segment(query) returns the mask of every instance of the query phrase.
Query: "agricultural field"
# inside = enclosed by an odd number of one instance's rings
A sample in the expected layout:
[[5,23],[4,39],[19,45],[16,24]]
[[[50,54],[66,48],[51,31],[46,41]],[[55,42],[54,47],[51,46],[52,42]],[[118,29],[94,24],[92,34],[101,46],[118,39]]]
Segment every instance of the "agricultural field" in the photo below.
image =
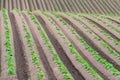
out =
[[113,14],[120,15],[120,0],[0,0],[0,9],[5,8],[9,10],[11,10],[15,8],[19,9],[20,10],[28,9],[32,11],[36,10],[51,11],[55,11],[70,12],[77,12],[90,13],[99,14],[97,13],[104,14]]
[[0,80],[120,80],[120,15],[120,0],[0,0]]
[[119,17],[115,16],[88,14],[83,14],[77,13],[77,14],[66,12],[50,12],[37,10],[32,12],[28,10],[20,11],[16,9],[9,12],[5,9],[3,8],[0,13],[0,54],[0,80],[120,80],[120,35],[120,22]]

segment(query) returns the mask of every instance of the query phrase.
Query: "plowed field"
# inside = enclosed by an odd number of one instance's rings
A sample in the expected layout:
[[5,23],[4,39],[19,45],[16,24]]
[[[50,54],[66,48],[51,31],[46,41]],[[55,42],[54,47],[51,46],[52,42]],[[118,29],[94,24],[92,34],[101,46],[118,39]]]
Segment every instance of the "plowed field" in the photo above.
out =
[[20,10],[28,9],[32,11],[36,10],[40,9],[38,10],[51,11],[55,11],[70,12],[77,12],[90,13],[99,14],[97,13],[104,14],[113,14],[120,15],[120,3],[119,5],[120,1],[118,0],[0,0],[0,9],[5,8],[11,11],[12,9],[16,8]]
[[0,0],[0,80],[120,80],[120,15],[120,0]]
[[77,13],[75,14],[67,12],[56,12],[38,11],[34,11],[32,12],[28,10],[20,11],[19,10],[7,11],[6,9],[2,9],[0,13],[0,80],[120,80],[120,22],[119,17],[115,16],[98,15]]

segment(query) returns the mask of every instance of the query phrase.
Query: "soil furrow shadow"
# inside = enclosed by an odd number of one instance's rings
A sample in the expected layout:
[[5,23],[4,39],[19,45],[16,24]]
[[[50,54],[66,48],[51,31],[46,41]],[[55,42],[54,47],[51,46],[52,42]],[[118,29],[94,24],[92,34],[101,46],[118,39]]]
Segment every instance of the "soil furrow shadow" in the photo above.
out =
[[84,80],[84,78],[74,66],[70,60],[67,56],[64,50],[60,44],[57,40],[51,33],[48,29],[49,28],[46,28],[50,26],[47,26],[44,20],[39,16],[35,15],[39,22],[42,26],[49,38],[51,42],[58,54],[61,60],[67,68],[75,80]]
[[[76,28],[74,24],[70,21],[67,19],[63,17],[62,18],[75,30],[87,43],[88,44],[93,47],[93,44],[88,37],[87,38],[85,34],[84,36],[83,32],[80,32],[78,28]],[[101,76],[106,80],[109,80],[106,76],[102,74],[102,72],[97,69],[93,64],[93,63],[90,62],[87,58],[88,57],[86,57],[83,55],[82,55],[84,59],[88,61],[88,62],[99,74]],[[79,53],[79,50],[77,46],[76,48],[78,51]]]
[[117,37],[117,35],[115,35],[110,31],[100,24],[93,20],[86,17],[88,20],[92,20],[90,21],[92,22],[100,28],[111,35],[112,37],[118,40],[120,40],[118,37],[120,36]]
[[18,26],[16,22],[15,16],[11,13],[9,13],[9,16],[12,27],[13,33],[14,46],[15,52],[15,58],[16,62],[15,60],[16,64],[16,70],[17,76],[19,80],[27,80],[28,79],[28,75],[27,73],[28,71],[27,66],[26,62],[27,63],[25,59],[23,47],[21,46],[23,46],[23,42],[21,40],[19,36],[19,31],[17,27]]
[[24,17],[26,21],[29,26],[31,33],[35,42],[35,44],[39,52],[39,55],[41,56],[39,56],[42,62],[45,69],[47,73],[48,77],[49,80],[57,80],[55,76],[49,63],[43,49],[40,43],[39,42],[39,41],[35,33],[35,31],[32,27],[30,22],[27,18],[25,14],[23,14]]

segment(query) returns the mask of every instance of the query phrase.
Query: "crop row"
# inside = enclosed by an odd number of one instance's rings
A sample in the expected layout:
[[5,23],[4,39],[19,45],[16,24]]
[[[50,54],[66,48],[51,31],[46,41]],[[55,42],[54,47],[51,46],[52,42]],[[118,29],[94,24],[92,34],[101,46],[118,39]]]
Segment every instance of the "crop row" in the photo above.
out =
[[[110,34],[101,29],[100,28],[96,27],[102,33],[116,45],[119,46],[120,45],[120,42],[117,39],[113,38]],[[116,30],[117,29],[112,26],[113,26],[108,24],[109,27],[113,30]],[[107,24],[107,23],[102,21],[104,24]],[[95,24],[94,24],[94,27],[95,27]],[[118,29],[117,31],[119,31]],[[101,20],[100,20],[101,21]]]
[[116,25],[118,26],[116,27],[119,27],[120,29],[119,25],[120,27],[120,24],[115,22],[116,21],[114,21],[110,19],[106,18],[106,16],[103,17],[111,23],[111,24]]
[[41,35],[43,40],[49,51],[52,55],[52,58],[54,62],[55,62],[58,67],[60,71],[63,75],[66,80],[71,80],[72,78],[70,74],[69,74],[67,69],[64,65],[59,58],[58,54],[56,53],[55,52],[53,47],[49,40],[49,39],[41,26],[33,14],[29,11],[26,12],[29,14],[29,15],[31,19],[35,24],[36,25],[38,30],[39,30],[39,32]]
[[[116,56],[116,58],[120,59],[120,56],[119,53],[117,53],[115,50],[110,47],[110,45],[101,39],[103,39],[94,34],[88,27],[85,27],[85,25],[83,27],[86,28],[86,31],[89,32],[90,34],[94,35],[94,38],[100,42],[102,46],[103,46],[108,49],[111,54],[114,54]],[[101,33],[105,33],[108,34],[109,36],[106,36],[109,39],[111,38],[111,39],[114,39],[114,43],[116,43],[116,46],[119,46],[119,41],[113,38],[107,33],[105,31],[103,32],[103,30],[101,29],[97,30],[100,31]],[[90,21],[90,20],[85,19],[83,16],[80,16],[83,20]],[[94,25],[94,26],[96,26],[95,28],[97,29],[97,26],[94,23],[90,22],[90,24]],[[78,19],[75,20],[80,21]],[[89,22],[88,23],[89,23]],[[81,23],[82,24],[82,23]]]
[[[22,26],[25,33],[25,35],[26,41],[30,51],[31,59],[32,57],[32,62],[37,70],[37,77],[41,79],[45,76],[44,75],[41,69],[40,62],[37,55],[36,56],[37,53],[35,51],[33,47],[33,43],[31,39],[31,35],[28,31],[27,26],[25,22],[24,18],[20,17],[23,19],[22,20],[23,25]],[[20,14],[22,13],[18,13]],[[21,16],[23,15],[19,15]]]
[[2,9],[2,12],[4,24],[5,34],[4,32],[5,37],[4,46],[5,44],[6,54],[6,59],[8,67],[8,74],[10,75],[14,75],[15,73],[14,63],[13,56],[13,52],[11,42],[11,32],[9,27],[10,27],[8,22],[9,22],[6,10],[4,9]]
[[108,23],[102,20],[101,20],[100,16],[98,19],[98,16],[91,15],[93,16],[91,17],[93,17],[99,21],[103,23],[112,30],[116,31],[119,35],[120,34],[120,30],[116,28],[112,25],[108,24]]
[[117,1],[117,0],[116,1],[112,0],[108,1],[110,0],[100,1],[102,0],[90,0],[92,1],[87,0],[83,1],[84,0],[52,0],[54,1],[43,0],[39,1],[41,0],[31,0],[21,1],[11,0],[9,1],[5,0],[1,0],[0,3],[0,9],[5,8],[9,9],[7,10],[13,10],[11,9],[17,8],[21,10],[28,9],[32,10],[36,10],[40,9],[41,10],[56,11],[62,11],[77,12],[94,13],[109,14],[120,14],[119,9],[120,11],[119,6],[119,5]]
[[[85,48],[86,49],[92,54],[97,61],[103,64],[106,69],[111,70],[114,75],[119,75],[120,73],[117,69],[114,68],[112,64],[108,62],[103,58],[99,55],[99,53],[94,50],[90,45],[88,45],[84,39],[78,35],[74,29],[68,25],[68,23],[63,20],[63,19],[59,17],[59,20],[63,22],[68,28],[68,30],[69,28],[71,32],[75,35],[77,40],[79,40],[80,44],[81,42]],[[98,37],[97,37],[97,38],[101,39]],[[57,17],[58,17],[58,16],[57,15]],[[111,49],[111,48],[110,47],[110,49]]]
[[[80,56],[78,52],[75,48],[72,43],[70,43],[61,31],[61,30],[57,25],[56,28],[57,32],[58,30],[58,35],[63,39],[65,44],[68,46],[69,46],[69,50],[73,55],[74,53],[75,58],[77,59],[75,60],[82,64],[83,68],[85,68],[92,76],[98,80],[102,80],[102,79],[94,69],[89,65],[85,59]],[[65,26],[69,28],[67,29],[70,29],[71,33],[75,35],[77,37],[77,41],[78,40],[82,42],[84,42],[84,40],[76,34],[76,32],[71,28],[69,26],[58,14],[54,13],[53,14],[54,16],[59,19],[59,21],[65,25]],[[53,24],[55,24],[51,19],[50,22],[51,20]]]
[[[83,17],[83,19],[87,21],[89,24],[93,25],[93,27],[95,27],[99,32],[103,34],[109,39],[114,42],[115,45],[119,45],[119,41],[115,39],[109,34],[103,30],[99,28],[99,27],[89,20]],[[113,49],[106,43],[105,42],[101,42],[101,43],[104,47],[108,48],[109,52],[112,54],[116,55],[116,57],[118,53]],[[118,56],[117,58],[119,58]]]
[[[102,15],[98,15],[100,14],[95,15],[91,14],[87,15],[76,13],[75,14],[67,12],[63,12],[59,13],[55,12],[48,12],[40,11],[32,12],[28,10],[24,12],[20,12],[19,10],[16,10],[12,12],[8,15],[6,9],[2,9],[2,15],[1,19],[3,20],[3,29],[4,33],[1,40],[4,40],[3,46],[4,44],[3,50],[3,52],[5,48],[5,54],[1,56],[5,56],[5,65],[6,65],[7,69],[6,68],[8,75],[6,76],[13,75],[9,77],[15,78],[13,77],[20,79],[25,78],[29,80],[32,78],[42,79],[46,78],[47,79],[51,79],[52,76],[54,80],[55,78],[59,79],[72,80],[77,78],[75,77],[78,77],[84,80],[85,79],[93,79],[97,80],[110,79],[116,78],[116,80],[119,78],[120,72],[119,66],[120,56],[119,51],[120,41],[116,38],[114,38],[113,34],[112,30],[113,31],[119,34],[119,21],[114,21],[115,17],[114,16],[110,18],[108,17],[110,16]],[[25,57],[25,62],[21,62],[23,61]],[[20,22],[16,19],[19,18]],[[2,66],[1,70],[2,68],[6,67],[1,65]],[[16,20],[13,23],[12,20]],[[2,72],[5,73],[4,69]],[[14,57],[14,53],[15,51],[15,55]],[[24,65],[21,64],[24,63]],[[14,41],[16,40],[17,42]],[[21,59],[16,59],[19,58]],[[4,63],[3,61],[2,64]]]

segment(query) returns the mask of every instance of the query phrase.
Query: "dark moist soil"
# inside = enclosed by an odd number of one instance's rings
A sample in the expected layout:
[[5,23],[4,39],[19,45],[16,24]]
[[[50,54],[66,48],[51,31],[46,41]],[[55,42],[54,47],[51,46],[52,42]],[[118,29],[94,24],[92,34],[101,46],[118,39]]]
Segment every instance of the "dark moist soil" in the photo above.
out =
[[23,47],[22,49],[23,44],[19,36],[19,30],[18,30],[16,21],[15,16],[11,13],[9,13],[9,15],[11,22],[13,33],[14,46],[15,52],[15,58],[16,62],[15,60],[16,64],[16,70],[17,76],[19,80],[27,80],[28,78],[27,72],[28,72],[26,61],[24,56],[24,52]]
[[56,39],[51,33],[48,29],[47,27],[49,27],[41,17],[36,15],[36,19],[37,18],[39,22],[42,26],[48,36],[50,40],[57,52],[60,58],[64,64],[68,69],[74,78],[76,80],[84,80],[83,76],[79,73],[79,72],[73,65],[67,56],[65,52],[62,47]]

